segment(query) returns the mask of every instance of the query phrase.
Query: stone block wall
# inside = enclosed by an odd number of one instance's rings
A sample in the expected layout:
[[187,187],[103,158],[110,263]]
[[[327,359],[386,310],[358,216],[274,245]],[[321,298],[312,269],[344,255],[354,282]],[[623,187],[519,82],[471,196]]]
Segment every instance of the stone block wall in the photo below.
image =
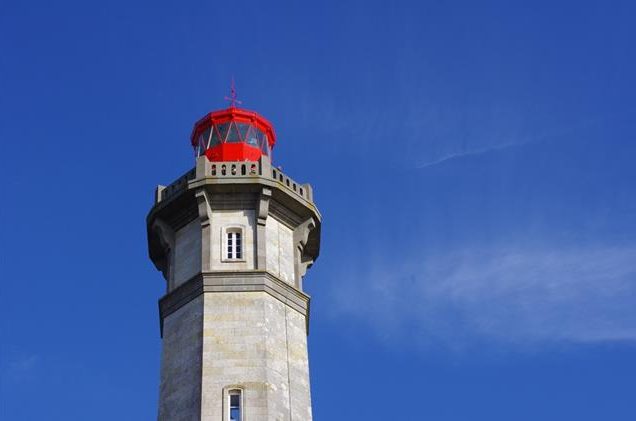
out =
[[201,226],[199,221],[195,219],[180,229],[176,231],[175,235],[174,256],[174,269],[171,275],[173,288],[177,287],[201,271]]
[[[224,390],[233,387],[238,387],[244,390],[244,421],[311,421],[311,410],[305,328],[305,317],[265,292],[234,292],[230,293],[204,293],[202,365],[202,390],[201,419],[208,421],[223,421]],[[302,379],[292,378],[301,375]]]
[[165,318],[163,322],[163,342],[161,360],[161,370],[159,408],[159,421],[191,421],[200,419],[201,397],[201,370],[203,343],[203,297],[199,296]]
[[266,220],[266,237],[267,241],[266,252],[266,260],[267,270],[284,281],[291,285],[295,285],[294,254],[293,232],[294,231],[271,216]]

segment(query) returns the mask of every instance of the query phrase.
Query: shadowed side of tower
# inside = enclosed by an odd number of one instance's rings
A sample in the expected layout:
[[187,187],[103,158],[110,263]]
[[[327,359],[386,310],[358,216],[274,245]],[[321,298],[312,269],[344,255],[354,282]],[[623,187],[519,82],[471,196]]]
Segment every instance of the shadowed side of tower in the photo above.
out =
[[150,257],[167,281],[167,293],[159,302],[162,344],[159,420],[212,420],[235,421],[280,420],[312,420],[307,347],[309,315],[309,297],[303,292],[302,281],[306,271],[319,255],[321,215],[314,204],[312,190],[308,184],[299,184],[271,165],[271,151],[276,141],[272,125],[256,113],[234,107],[207,115],[196,124],[192,134],[192,144],[197,154],[196,166],[170,185],[157,187],[154,204],[147,218]]

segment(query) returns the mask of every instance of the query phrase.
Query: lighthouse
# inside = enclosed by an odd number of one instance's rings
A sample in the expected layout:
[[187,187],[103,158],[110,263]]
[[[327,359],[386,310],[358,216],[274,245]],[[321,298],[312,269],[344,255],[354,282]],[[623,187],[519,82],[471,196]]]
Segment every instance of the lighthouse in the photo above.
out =
[[209,113],[195,123],[190,138],[195,157],[195,166],[170,184],[156,188],[153,206],[147,216],[149,256],[166,281],[166,294],[159,299],[159,317],[162,342],[158,420],[163,421],[193,420],[218,421],[307,421],[312,419],[307,345],[310,297],[303,291],[303,276],[319,255],[321,216],[313,200],[311,185],[297,182],[272,164],[272,153],[277,140],[273,125],[257,112],[239,108],[234,94],[229,108]]

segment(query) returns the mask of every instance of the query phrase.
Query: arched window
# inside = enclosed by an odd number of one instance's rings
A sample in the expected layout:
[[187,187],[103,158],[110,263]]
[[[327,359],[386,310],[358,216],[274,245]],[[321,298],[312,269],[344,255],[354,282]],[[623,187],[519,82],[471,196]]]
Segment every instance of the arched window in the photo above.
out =
[[243,260],[243,237],[241,228],[227,228],[225,234],[225,258],[229,260]]
[[227,396],[227,400],[228,414],[227,421],[243,421],[243,414],[242,389],[229,389]]

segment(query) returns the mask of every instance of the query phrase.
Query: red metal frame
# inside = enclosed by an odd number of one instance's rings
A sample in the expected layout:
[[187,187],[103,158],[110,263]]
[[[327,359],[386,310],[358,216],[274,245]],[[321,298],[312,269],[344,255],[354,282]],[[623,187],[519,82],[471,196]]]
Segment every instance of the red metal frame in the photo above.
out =
[[[256,112],[231,106],[230,108],[209,113],[195,123],[191,136],[191,143],[196,152],[198,145],[198,137],[211,126],[218,134],[217,125],[227,122],[247,123],[257,128],[267,135],[267,141],[270,151],[274,148],[276,141],[276,136],[272,124],[267,120]],[[263,153],[260,148],[246,143],[244,140],[240,142],[229,143],[222,140],[220,143],[206,150],[205,155],[212,161],[255,161],[259,159]]]

